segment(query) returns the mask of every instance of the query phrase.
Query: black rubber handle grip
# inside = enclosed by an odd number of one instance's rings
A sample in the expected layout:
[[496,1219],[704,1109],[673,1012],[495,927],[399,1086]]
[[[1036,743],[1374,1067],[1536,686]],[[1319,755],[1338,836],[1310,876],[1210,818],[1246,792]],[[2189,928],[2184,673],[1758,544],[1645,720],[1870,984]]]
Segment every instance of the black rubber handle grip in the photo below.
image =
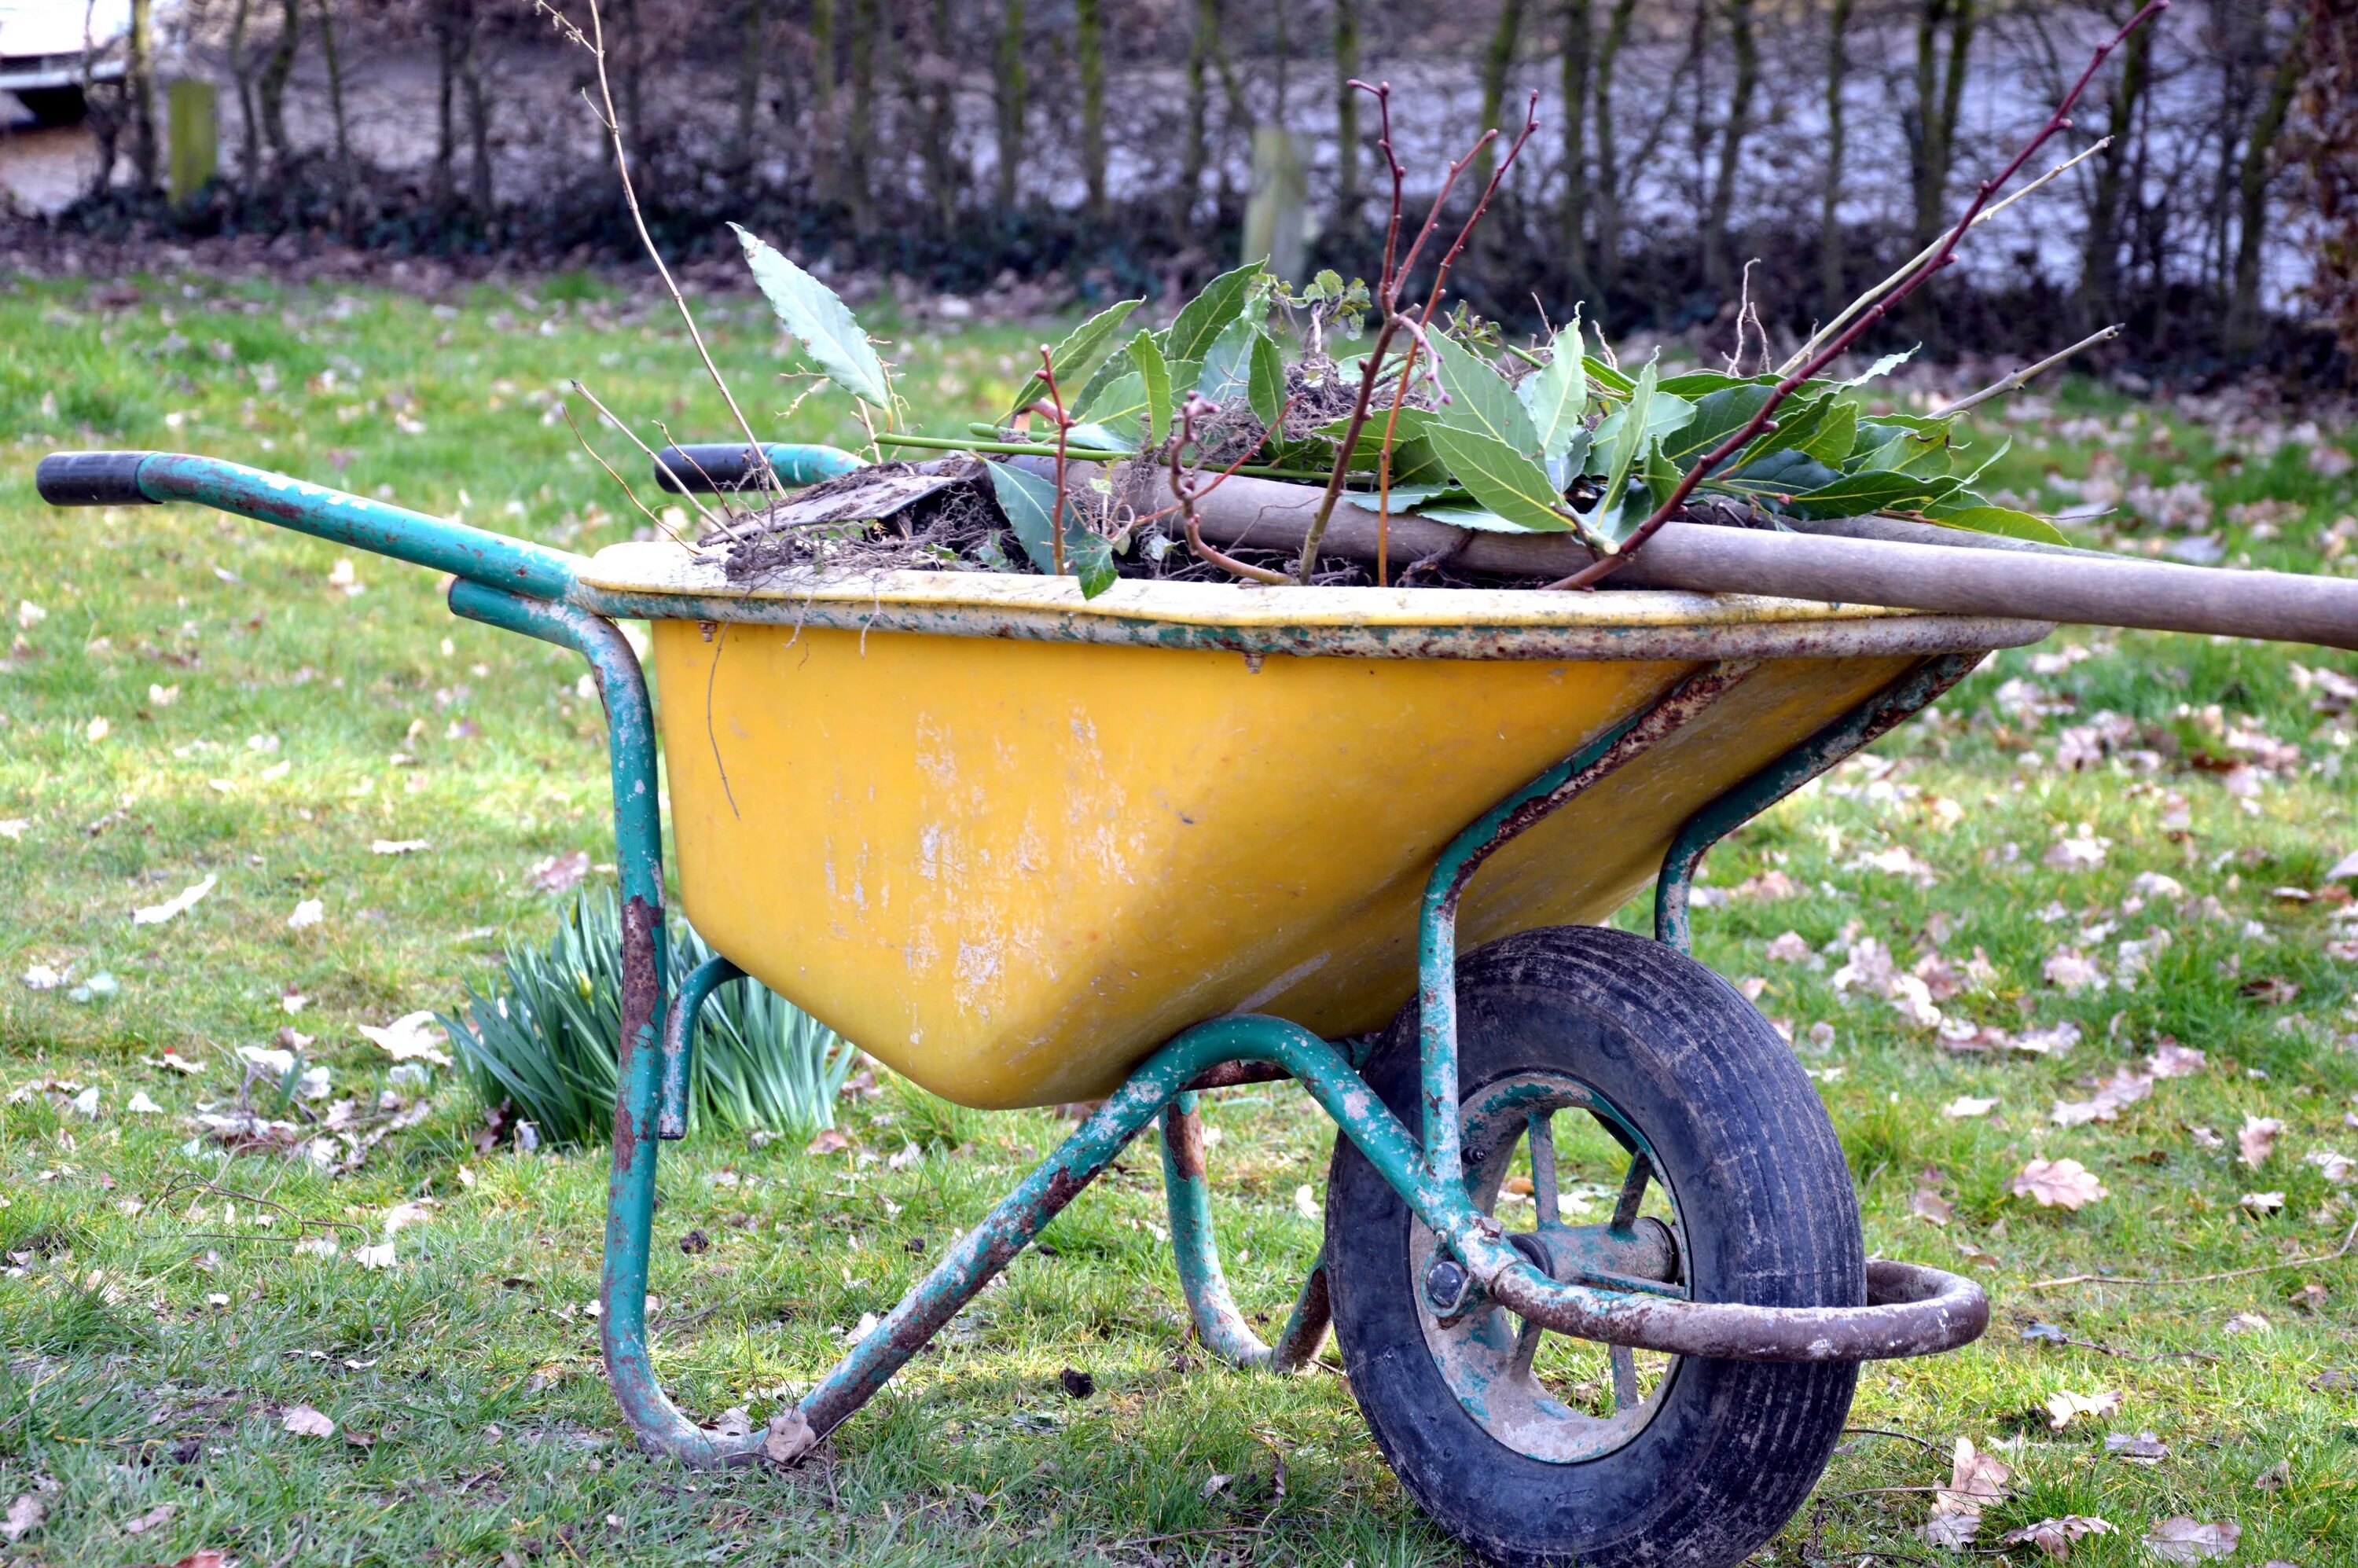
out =
[[37,492],[49,504],[61,507],[155,504],[138,485],[138,471],[142,463],[154,453],[144,451],[56,452],[40,459],[36,470]]
[[753,449],[743,444],[710,443],[665,447],[656,455],[655,476],[659,488],[672,493],[708,493],[741,489],[756,481],[760,470]]

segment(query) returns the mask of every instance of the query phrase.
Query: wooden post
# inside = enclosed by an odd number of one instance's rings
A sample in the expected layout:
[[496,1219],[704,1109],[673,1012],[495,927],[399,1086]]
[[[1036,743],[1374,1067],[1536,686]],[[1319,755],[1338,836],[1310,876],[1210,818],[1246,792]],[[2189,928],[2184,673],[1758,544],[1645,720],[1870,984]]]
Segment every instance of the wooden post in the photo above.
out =
[[188,202],[216,174],[218,153],[218,94],[213,82],[185,78],[172,82],[168,92],[169,197],[176,202]]
[[1306,171],[1298,140],[1283,124],[1263,124],[1254,130],[1250,191],[1243,228],[1243,263],[1267,259],[1271,272],[1291,284],[1303,282],[1310,237]]

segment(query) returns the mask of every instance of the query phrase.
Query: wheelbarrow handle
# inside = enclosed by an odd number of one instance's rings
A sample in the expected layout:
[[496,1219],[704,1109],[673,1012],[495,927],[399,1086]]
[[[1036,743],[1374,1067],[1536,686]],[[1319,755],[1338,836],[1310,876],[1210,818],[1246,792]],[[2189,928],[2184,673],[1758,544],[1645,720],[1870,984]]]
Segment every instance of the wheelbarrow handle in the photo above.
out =
[[[749,488],[759,482],[760,470],[752,448],[742,443],[708,443],[665,447],[654,457],[655,481],[661,489],[673,493],[708,493]],[[842,449],[822,445],[764,444],[762,450],[780,481],[790,486],[802,486],[834,478],[866,466],[863,460]]]
[[61,508],[194,502],[537,600],[562,600],[572,588],[584,559],[577,555],[265,470],[200,456],[149,451],[53,452],[37,464],[36,485],[42,499]]

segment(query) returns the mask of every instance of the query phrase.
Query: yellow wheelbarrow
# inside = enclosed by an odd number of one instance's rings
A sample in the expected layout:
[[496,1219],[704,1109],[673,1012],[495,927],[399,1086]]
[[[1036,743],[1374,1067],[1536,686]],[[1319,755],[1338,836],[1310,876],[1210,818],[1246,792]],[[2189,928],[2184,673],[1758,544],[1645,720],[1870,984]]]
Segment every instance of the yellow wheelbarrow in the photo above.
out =
[[[611,1385],[644,1446],[693,1464],[795,1460],[851,1414],[1137,1136],[1159,1121],[1178,1272],[1203,1344],[1232,1363],[1285,1372],[1307,1362],[1333,1325],[1354,1394],[1402,1484],[1467,1546],[1505,1563],[1735,1564],[1776,1531],[1809,1493],[1838,1438],[1862,1359],[1934,1354],[1976,1338],[1988,1314],[1978,1287],[1931,1268],[1865,1258],[1854,1191],[1825,1110],[1788,1046],[1736,989],[1687,957],[1686,891],[1700,857],[1717,838],[1931,702],[1994,648],[2037,641],[2044,623],[1646,590],[1579,595],[1125,582],[1086,602],[1073,579],[915,572],[761,591],[670,545],[619,545],[588,559],[216,460],[152,452],[48,457],[39,490],[61,506],[193,501],[451,573],[455,613],[579,650],[601,686],[610,722],[624,934],[623,1056],[605,1240],[603,1341]],[[714,987],[750,973],[929,1090],[972,1107],[1104,1103],[793,1408],[746,1437],[698,1427],[662,1393],[644,1336],[656,1148],[683,1131],[692,1023]],[[1274,1345],[1257,1339],[1228,1293],[1211,1232],[1198,1096],[1228,1086],[1292,1078],[1337,1123],[1323,1251]],[[656,714],[618,619],[651,622],[680,896],[719,957],[676,981],[664,974]],[[1655,941],[1594,925],[1654,878]],[[839,470],[844,454],[780,446],[770,460],[793,482]],[[1615,1182],[1564,1179],[1600,1162]]]

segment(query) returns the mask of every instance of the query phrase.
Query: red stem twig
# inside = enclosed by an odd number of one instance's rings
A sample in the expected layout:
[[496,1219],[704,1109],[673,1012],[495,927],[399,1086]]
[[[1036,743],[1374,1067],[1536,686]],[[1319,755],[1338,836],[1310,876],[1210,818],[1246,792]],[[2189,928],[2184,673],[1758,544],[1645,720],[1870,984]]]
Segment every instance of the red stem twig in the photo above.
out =
[[2097,47],[2089,63],[2046,122],[1997,175],[1980,183],[1974,199],[1937,248],[1868,310],[1776,384],[1759,410],[1744,425],[1696,461],[1673,491],[1616,552],[1603,557],[1587,567],[1547,586],[1551,589],[1586,589],[1619,568],[1666,523],[1682,513],[1697,484],[1768,427],[1779,408],[1800,387],[1839,357],[1896,306],[1953,260],[1960,243],[1990,200],[2050,138],[2071,126],[2070,113],[2110,53],[2149,19],[2169,7],[2169,0],[2147,1],[2111,38]]
[[[1243,454],[1207,484],[1198,484],[1181,460],[1179,453],[1195,441],[1194,423],[1200,415],[1215,411],[1217,407],[1192,392],[1179,410],[1180,438],[1170,448],[1170,482],[1192,554],[1238,577],[1275,585],[1288,582],[1287,575],[1237,560],[1206,543],[1201,535],[1195,503],[1215,490],[1261,449],[1269,438],[1269,429]],[[1293,404],[1289,398],[1274,424],[1281,424]],[[1158,518],[1171,509],[1152,514]]]
[[[1377,98],[1380,130],[1378,145],[1386,157],[1393,189],[1382,271],[1375,296],[1383,311],[1383,323],[1366,360],[1361,381],[1325,489],[1307,531],[1297,566],[1297,579],[1307,584],[1314,569],[1318,549],[1347,479],[1349,460],[1370,416],[1373,392],[1393,338],[1405,331],[1411,340],[1379,459],[1379,483],[1388,498],[1389,460],[1401,402],[1412,385],[1420,351],[1428,348],[1425,333],[1445,287],[1447,276],[1525,145],[1537,129],[1537,92],[1531,93],[1524,126],[1493,173],[1438,266],[1433,283],[1421,311],[1413,319],[1400,308],[1400,295],[1426,243],[1435,230],[1458,178],[1498,136],[1497,129],[1486,130],[1466,153],[1451,165],[1423,223],[1404,254],[1399,253],[1405,171],[1395,152],[1389,114],[1389,82],[1372,86],[1354,79],[1348,85]],[[1379,497],[1379,582],[1386,580],[1388,562],[1388,505]]]

